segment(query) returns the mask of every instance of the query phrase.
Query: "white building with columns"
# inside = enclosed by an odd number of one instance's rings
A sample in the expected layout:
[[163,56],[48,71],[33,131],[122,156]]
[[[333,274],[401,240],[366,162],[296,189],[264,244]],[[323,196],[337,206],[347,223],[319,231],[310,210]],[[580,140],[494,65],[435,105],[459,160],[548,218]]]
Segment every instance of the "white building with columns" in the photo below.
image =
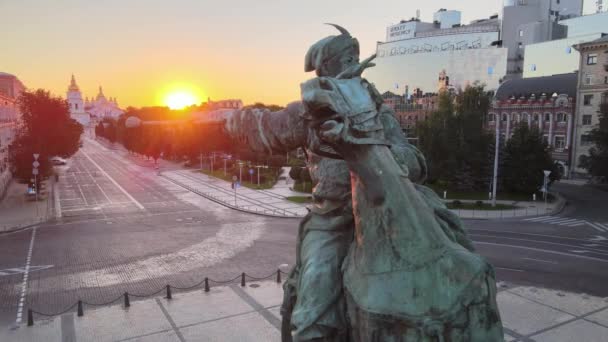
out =
[[76,83],[74,75],[72,75],[70,84],[66,95],[69,106],[70,113],[71,117],[77,121],[82,125],[86,127],[90,126],[91,122],[90,115],[85,111],[85,107],[80,90]]
[[101,120],[107,118],[118,119],[119,116],[125,112],[119,108],[117,101],[115,97],[110,97],[108,98],[104,95],[102,87],[100,85],[99,91],[96,97],[91,99],[85,98],[85,110],[96,120]]
[[564,177],[569,177],[572,168],[571,159],[573,152],[573,128],[575,121],[577,73],[571,73],[544,77],[515,79],[504,82],[498,89],[489,110],[486,129],[499,133],[501,142],[509,141],[516,126],[521,123],[537,128],[543,139],[550,147],[553,160],[559,164]]
[[103,92],[101,85],[97,96],[90,99],[87,97],[83,100],[82,94],[76,82],[74,75],[72,75],[71,81],[67,93],[67,99],[69,106],[71,116],[85,127],[89,127],[96,122],[104,118],[111,118],[116,119],[124,112],[119,107],[115,97],[106,98]]

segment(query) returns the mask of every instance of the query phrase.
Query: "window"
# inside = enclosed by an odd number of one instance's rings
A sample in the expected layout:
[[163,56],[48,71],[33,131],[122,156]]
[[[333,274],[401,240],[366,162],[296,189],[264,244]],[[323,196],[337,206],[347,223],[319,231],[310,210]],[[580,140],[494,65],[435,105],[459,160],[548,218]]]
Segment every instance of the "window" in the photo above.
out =
[[593,100],[593,95],[591,94],[587,95],[584,95],[584,99],[583,104],[586,106],[590,106],[591,104],[592,98]]
[[608,76],[605,76],[604,83],[604,84],[608,84]]
[[73,104],[75,105],[75,109],[78,110],[78,104],[76,103],[77,104]]
[[564,123],[566,120],[566,115],[563,113],[558,113],[556,117],[556,121],[559,123]]
[[524,31],[523,30],[519,30],[519,37],[523,37],[524,33]]
[[565,147],[565,140],[566,140],[564,136],[555,136],[554,139],[554,148],[557,149],[564,149]]
[[536,64],[532,64],[530,67],[531,72],[532,71],[536,71],[537,67],[536,68]]
[[565,51],[566,51],[566,54],[571,54],[572,50],[572,48],[571,47],[567,47]]
[[546,113],[545,116],[545,120],[546,122],[550,122],[551,120],[551,115],[550,113]]
[[587,57],[587,65],[593,65],[597,64],[597,60],[598,56],[597,54],[588,54]]
[[488,121],[490,122],[494,122],[495,120],[495,114],[492,114],[492,113],[488,115]]
[[581,146],[587,146],[592,144],[591,136],[587,134],[583,134],[585,135],[581,135]]
[[548,135],[543,135],[542,140],[542,142],[546,145],[548,145],[549,141],[548,139]]
[[587,85],[591,85],[592,83],[593,76],[591,74],[587,74],[585,75],[584,84]]
[[591,125],[592,117],[592,115],[583,115],[582,120],[582,124],[585,125]]
[[538,122],[540,118],[539,114],[534,114],[534,121],[537,122]]
[[507,114],[503,114],[502,117],[502,121],[505,122],[507,121]]

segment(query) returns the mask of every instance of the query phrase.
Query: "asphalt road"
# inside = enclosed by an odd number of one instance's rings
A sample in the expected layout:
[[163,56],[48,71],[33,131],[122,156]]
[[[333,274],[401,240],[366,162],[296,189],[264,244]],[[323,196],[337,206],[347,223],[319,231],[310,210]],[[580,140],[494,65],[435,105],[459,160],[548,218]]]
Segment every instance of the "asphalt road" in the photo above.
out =
[[[230,210],[191,193],[157,176],[155,170],[134,163],[117,151],[107,149],[97,143],[87,141],[83,149],[63,168],[58,190],[62,217],[32,229],[0,236],[0,325],[15,323],[20,302],[41,312],[54,313],[61,311],[79,299],[98,304],[117,298],[126,291],[133,294],[146,295],[163,289],[166,284],[179,287],[189,287],[208,277],[213,280],[230,280],[245,272],[256,277],[266,276],[294,262],[298,220],[267,218]],[[608,235],[586,224],[571,227],[562,225],[519,220],[466,220],[466,224],[479,252],[495,266],[498,279],[509,282],[554,288],[608,297]],[[608,215],[600,209],[588,209],[607,203],[608,193],[595,190],[590,198],[587,187],[569,187],[563,192],[570,202],[560,217],[584,218],[591,214],[594,222],[608,222]],[[28,275],[24,292],[24,273],[27,267]]]

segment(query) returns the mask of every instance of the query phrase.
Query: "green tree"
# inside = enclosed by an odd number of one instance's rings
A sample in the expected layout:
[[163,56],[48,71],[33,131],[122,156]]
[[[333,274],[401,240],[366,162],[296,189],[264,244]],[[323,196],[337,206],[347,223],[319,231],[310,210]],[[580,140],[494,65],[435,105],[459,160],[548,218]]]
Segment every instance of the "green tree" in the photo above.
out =
[[600,111],[599,124],[590,133],[590,139],[594,146],[589,151],[589,155],[584,155],[579,158],[579,166],[587,170],[593,176],[603,179],[604,181],[608,181],[608,101],[604,101],[600,107]]
[[526,123],[520,123],[515,129],[512,136],[505,144],[503,154],[502,167],[499,175],[502,183],[502,188],[509,192],[524,193],[532,194],[542,186],[544,177],[543,170],[551,170],[554,175],[558,172],[555,164],[553,163],[548,145],[542,141],[542,137],[537,128],[535,127],[530,128]]
[[39,160],[40,164],[39,169],[41,177],[49,176],[51,169],[49,158],[56,156],[68,158],[78,151],[81,134],[83,133],[83,127],[76,121],[70,117],[68,104],[63,98],[52,96],[49,92],[42,89],[34,91],[24,91],[18,99],[19,107],[22,117],[22,124],[19,128],[11,149],[11,159],[13,163],[13,172],[20,180],[30,180],[32,173],[33,153],[40,154]]
[[445,184],[448,188],[463,191],[475,191],[488,189],[490,180],[493,140],[492,135],[484,130],[483,125],[490,101],[490,97],[481,85],[476,84],[455,95],[443,91],[439,96],[438,110],[431,115],[428,119],[419,123],[417,129],[420,140],[420,147],[424,153],[429,167],[429,182],[434,183],[439,182]]

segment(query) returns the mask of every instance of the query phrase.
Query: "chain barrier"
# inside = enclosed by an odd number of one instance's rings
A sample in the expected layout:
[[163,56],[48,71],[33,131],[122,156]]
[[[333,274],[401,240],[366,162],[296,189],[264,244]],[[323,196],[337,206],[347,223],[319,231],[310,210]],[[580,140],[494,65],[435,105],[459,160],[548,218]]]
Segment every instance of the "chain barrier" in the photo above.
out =
[[158,290],[149,294],[134,294],[127,292],[125,292],[114,299],[110,301],[99,303],[92,303],[80,299],[75,303],[60,312],[54,313],[47,313],[28,308],[28,313],[27,326],[34,326],[34,314],[47,317],[59,316],[71,311],[73,311],[74,307],[77,307],[77,316],[80,317],[84,316],[84,306],[92,306],[92,307],[109,305],[122,299],[125,307],[130,307],[130,297],[141,298],[145,298],[154,296],[166,290],[166,299],[172,299],[172,289],[179,290],[189,290],[197,288],[204,284],[204,292],[210,292],[210,287],[209,283],[212,282],[219,285],[233,283],[240,278],[241,280],[241,286],[245,286],[247,278],[254,281],[266,280],[275,277],[277,283],[281,283],[281,274],[289,274],[279,269],[266,277],[256,277],[243,273],[229,280],[214,280],[206,277],[201,281],[189,287],[183,287],[173,286],[169,284]]

